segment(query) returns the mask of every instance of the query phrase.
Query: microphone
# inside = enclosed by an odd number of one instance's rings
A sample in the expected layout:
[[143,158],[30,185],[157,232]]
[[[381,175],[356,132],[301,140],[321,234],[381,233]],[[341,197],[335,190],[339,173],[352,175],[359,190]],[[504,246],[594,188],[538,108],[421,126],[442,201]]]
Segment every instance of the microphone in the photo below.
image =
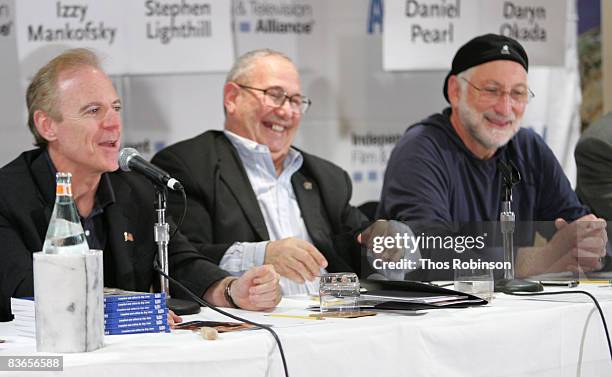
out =
[[177,180],[173,178],[165,171],[146,160],[140,155],[138,151],[133,148],[123,148],[120,152],[118,162],[122,171],[133,171],[143,175],[157,185],[166,186],[173,190],[183,190],[182,184]]
[[497,167],[501,174],[503,179],[504,189],[502,193],[502,201],[512,201],[512,187],[522,181],[522,177],[518,169],[512,160],[507,164],[500,159],[497,163]]

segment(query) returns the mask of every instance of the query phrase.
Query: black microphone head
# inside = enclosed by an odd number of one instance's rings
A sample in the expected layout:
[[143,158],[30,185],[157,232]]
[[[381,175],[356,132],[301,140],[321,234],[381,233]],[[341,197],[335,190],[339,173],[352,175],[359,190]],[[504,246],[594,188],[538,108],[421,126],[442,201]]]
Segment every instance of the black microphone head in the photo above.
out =
[[127,147],[129,148],[124,148],[120,151],[118,161],[120,169],[127,172],[127,171],[131,171],[129,164],[130,159],[135,156],[140,156],[139,152],[136,149]]
[[522,178],[520,172],[512,160],[509,161],[509,162],[512,173],[513,180],[514,184],[521,182]]

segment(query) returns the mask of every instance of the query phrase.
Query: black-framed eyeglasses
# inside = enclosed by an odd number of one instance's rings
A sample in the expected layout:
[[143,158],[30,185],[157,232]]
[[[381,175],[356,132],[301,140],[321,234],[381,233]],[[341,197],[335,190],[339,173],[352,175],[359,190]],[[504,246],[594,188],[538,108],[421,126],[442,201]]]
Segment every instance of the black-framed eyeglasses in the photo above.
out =
[[294,113],[304,114],[313,102],[307,97],[300,94],[295,94],[291,96],[280,86],[275,86],[264,89],[249,86],[236,83],[239,87],[263,92],[264,96],[264,104],[273,107],[282,107],[287,99],[289,100],[290,106]]
[[524,105],[528,103],[531,99],[535,97],[534,93],[528,88],[514,89],[507,91],[498,86],[493,85],[487,86],[483,88],[478,87],[464,77],[461,77],[464,81],[468,83],[471,87],[478,91],[483,98],[488,101],[495,102],[497,101],[505,95],[508,94],[512,104],[517,104]]

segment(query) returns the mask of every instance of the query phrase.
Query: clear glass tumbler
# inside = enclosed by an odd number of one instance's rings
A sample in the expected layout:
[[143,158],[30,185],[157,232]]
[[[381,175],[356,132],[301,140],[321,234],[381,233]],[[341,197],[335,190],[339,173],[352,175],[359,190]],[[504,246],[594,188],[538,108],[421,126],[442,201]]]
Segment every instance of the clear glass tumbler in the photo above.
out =
[[321,276],[319,289],[320,297],[320,312],[346,311],[354,311],[359,310],[360,283],[356,273],[329,273]]

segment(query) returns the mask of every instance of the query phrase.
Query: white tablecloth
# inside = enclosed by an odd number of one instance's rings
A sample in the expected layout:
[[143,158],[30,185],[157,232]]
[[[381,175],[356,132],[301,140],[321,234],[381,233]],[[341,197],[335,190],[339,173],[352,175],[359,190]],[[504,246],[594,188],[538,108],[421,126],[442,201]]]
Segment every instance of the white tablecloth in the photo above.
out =
[[[250,313],[237,310],[232,311],[256,321],[275,324],[283,345],[291,376],[467,376],[472,377],[489,376],[612,377],[612,367],[601,320],[590,300],[584,296],[571,295],[542,298],[523,298],[497,294],[491,305],[477,308],[433,310],[414,315],[385,314],[357,319],[328,319],[321,321],[286,318],[273,318],[261,313]],[[198,334],[183,330],[167,334],[151,334],[106,336],[104,348],[90,353],[64,354],[64,372],[25,372],[8,374],[30,376],[129,376],[133,377],[176,376],[283,376],[282,365],[279,353],[273,338],[263,330],[221,334],[219,339],[214,341],[203,340]],[[0,344],[0,356],[35,355],[35,340],[16,336],[11,323],[0,323],[0,338],[7,342]],[[612,326],[612,287],[581,286],[574,289],[587,289],[599,298],[606,315],[606,319]],[[284,299],[274,312],[295,314],[310,303],[305,299]],[[199,314],[184,319],[219,319],[218,315],[206,309]]]

